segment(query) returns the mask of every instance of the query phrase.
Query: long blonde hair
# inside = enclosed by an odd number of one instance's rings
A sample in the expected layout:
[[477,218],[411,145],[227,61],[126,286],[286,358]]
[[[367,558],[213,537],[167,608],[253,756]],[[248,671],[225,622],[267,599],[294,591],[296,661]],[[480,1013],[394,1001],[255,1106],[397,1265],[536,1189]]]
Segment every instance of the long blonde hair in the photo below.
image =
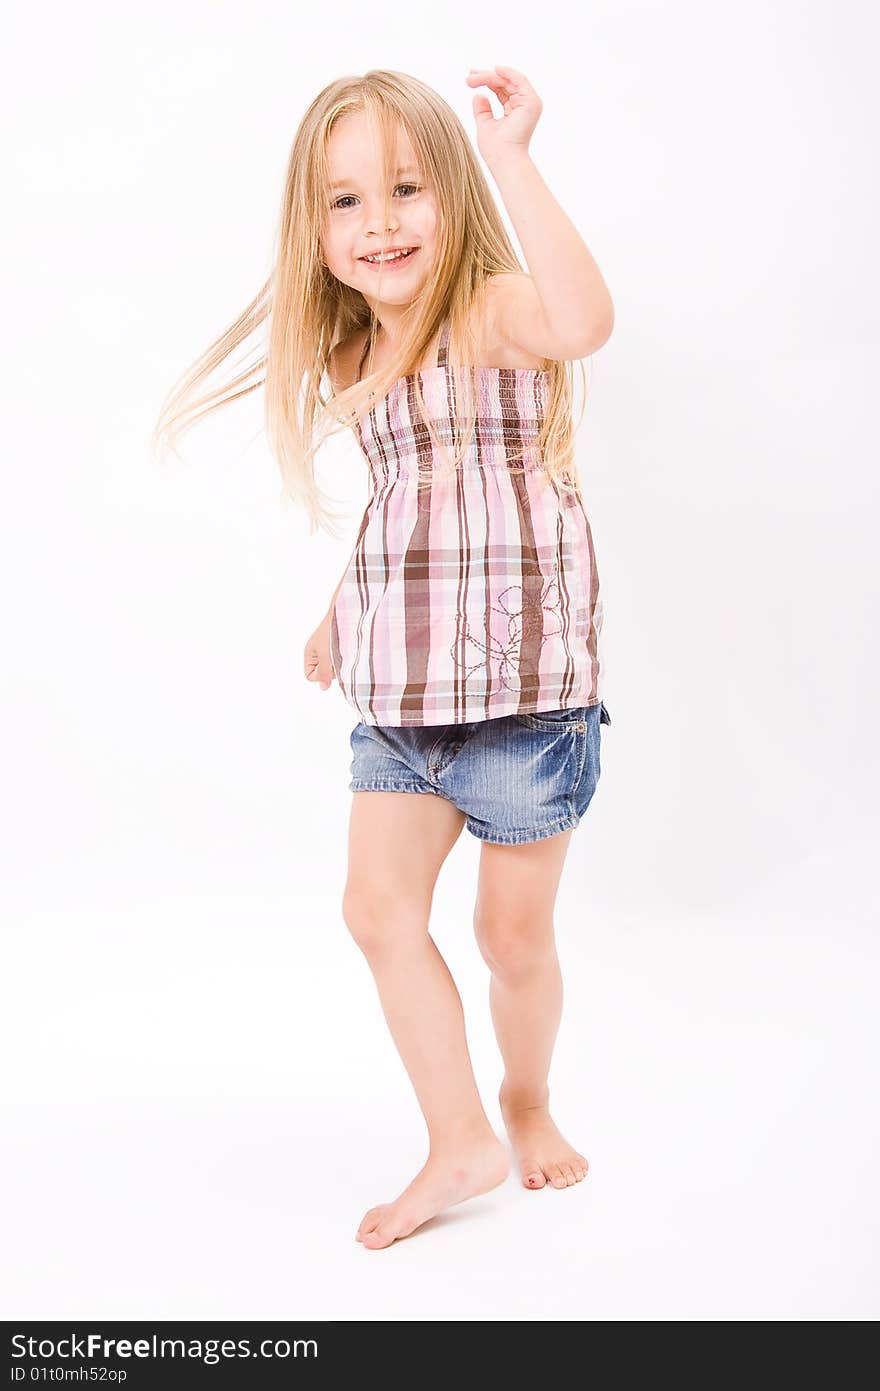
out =
[[[305,507],[312,535],[319,528],[339,536],[315,477],[314,456],[329,435],[357,425],[358,418],[404,376],[414,375],[418,405],[438,452],[446,453],[425,410],[417,370],[442,321],[450,323],[450,365],[467,407],[463,433],[454,425],[452,467],[459,463],[473,436],[475,391],[469,367],[477,346],[470,325],[475,304],[478,314],[491,275],[523,271],[467,134],[455,113],[433,89],[411,75],[380,69],[331,81],[312,101],[297,130],[288,161],[272,275],[244,311],[171,388],[152,434],[153,448],[174,450],[175,440],[207,413],[265,385],[265,429],[280,469],[284,494]],[[400,348],[387,366],[336,394],[327,370],[332,350],[356,331],[368,329],[372,350],[378,324],[361,293],[335,278],[323,261],[322,230],[328,210],[328,141],[335,122],[353,112],[364,112],[383,153],[386,195],[392,183],[397,128],[405,129],[438,208],[438,248],[434,273],[403,317]],[[533,445],[549,475],[563,488],[577,490],[570,364],[546,358],[541,362],[548,392],[540,432]],[[269,318],[268,349],[250,366],[220,387],[197,394],[209,376]],[[321,389],[325,374],[332,390],[326,399]]]

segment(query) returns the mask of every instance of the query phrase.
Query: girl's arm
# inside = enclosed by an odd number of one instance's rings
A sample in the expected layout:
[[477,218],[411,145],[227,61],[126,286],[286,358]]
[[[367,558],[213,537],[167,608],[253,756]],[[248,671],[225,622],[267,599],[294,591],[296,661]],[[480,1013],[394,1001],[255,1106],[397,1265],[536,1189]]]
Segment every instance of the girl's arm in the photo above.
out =
[[528,151],[528,142],[543,106],[525,77],[511,68],[498,66],[493,70],[472,72],[467,78],[468,84],[489,86],[504,106],[504,115],[496,120],[485,94],[473,97],[480,151],[498,187],[526,259],[530,275],[497,276],[499,327],[502,336],[538,357],[569,361],[590,355],[605,343],[613,328],[614,306],[604,279],[585,242],[544,181]]

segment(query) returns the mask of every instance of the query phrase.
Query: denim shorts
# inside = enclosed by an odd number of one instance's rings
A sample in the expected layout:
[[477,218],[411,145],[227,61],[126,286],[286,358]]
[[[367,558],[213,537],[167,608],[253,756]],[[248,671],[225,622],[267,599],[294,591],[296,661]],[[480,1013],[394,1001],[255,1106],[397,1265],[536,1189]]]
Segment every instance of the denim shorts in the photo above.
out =
[[450,800],[467,816],[466,827],[476,838],[498,844],[516,844],[535,841],[576,827],[592,799],[600,774],[601,723],[612,723],[604,702],[593,705],[494,718],[477,722],[444,725],[391,727],[358,723],[349,735],[352,752],[350,789],[432,793]]

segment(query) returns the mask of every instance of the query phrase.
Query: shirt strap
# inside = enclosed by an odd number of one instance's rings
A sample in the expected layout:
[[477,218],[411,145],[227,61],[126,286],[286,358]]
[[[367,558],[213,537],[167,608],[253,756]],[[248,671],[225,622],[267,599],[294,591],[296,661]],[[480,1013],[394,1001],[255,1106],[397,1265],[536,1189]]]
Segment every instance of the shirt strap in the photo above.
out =
[[445,366],[447,362],[447,357],[450,329],[448,320],[443,323],[438,346],[437,366]]

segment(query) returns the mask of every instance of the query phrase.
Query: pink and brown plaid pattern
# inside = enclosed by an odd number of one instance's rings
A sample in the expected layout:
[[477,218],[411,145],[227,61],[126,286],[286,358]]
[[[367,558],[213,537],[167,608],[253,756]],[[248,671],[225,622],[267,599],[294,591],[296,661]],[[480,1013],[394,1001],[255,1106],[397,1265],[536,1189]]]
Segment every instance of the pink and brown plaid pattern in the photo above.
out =
[[[543,415],[548,374],[533,368],[476,368],[477,414],[475,439],[456,473],[418,488],[417,471],[434,467],[434,447],[419,415],[413,374],[403,378],[358,421],[357,436],[371,468],[372,489],[349,566],[333,607],[330,654],[341,691],[365,724],[393,726],[451,724],[600,703],[603,695],[602,604],[590,526],[579,496],[562,492],[545,472],[535,446]],[[418,373],[433,428],[444,443],[452,442],[454,381],[446,360],[448,325],[443,326],[436,365]],[[508,465],[508,455],[522,451],[524,457]]]

